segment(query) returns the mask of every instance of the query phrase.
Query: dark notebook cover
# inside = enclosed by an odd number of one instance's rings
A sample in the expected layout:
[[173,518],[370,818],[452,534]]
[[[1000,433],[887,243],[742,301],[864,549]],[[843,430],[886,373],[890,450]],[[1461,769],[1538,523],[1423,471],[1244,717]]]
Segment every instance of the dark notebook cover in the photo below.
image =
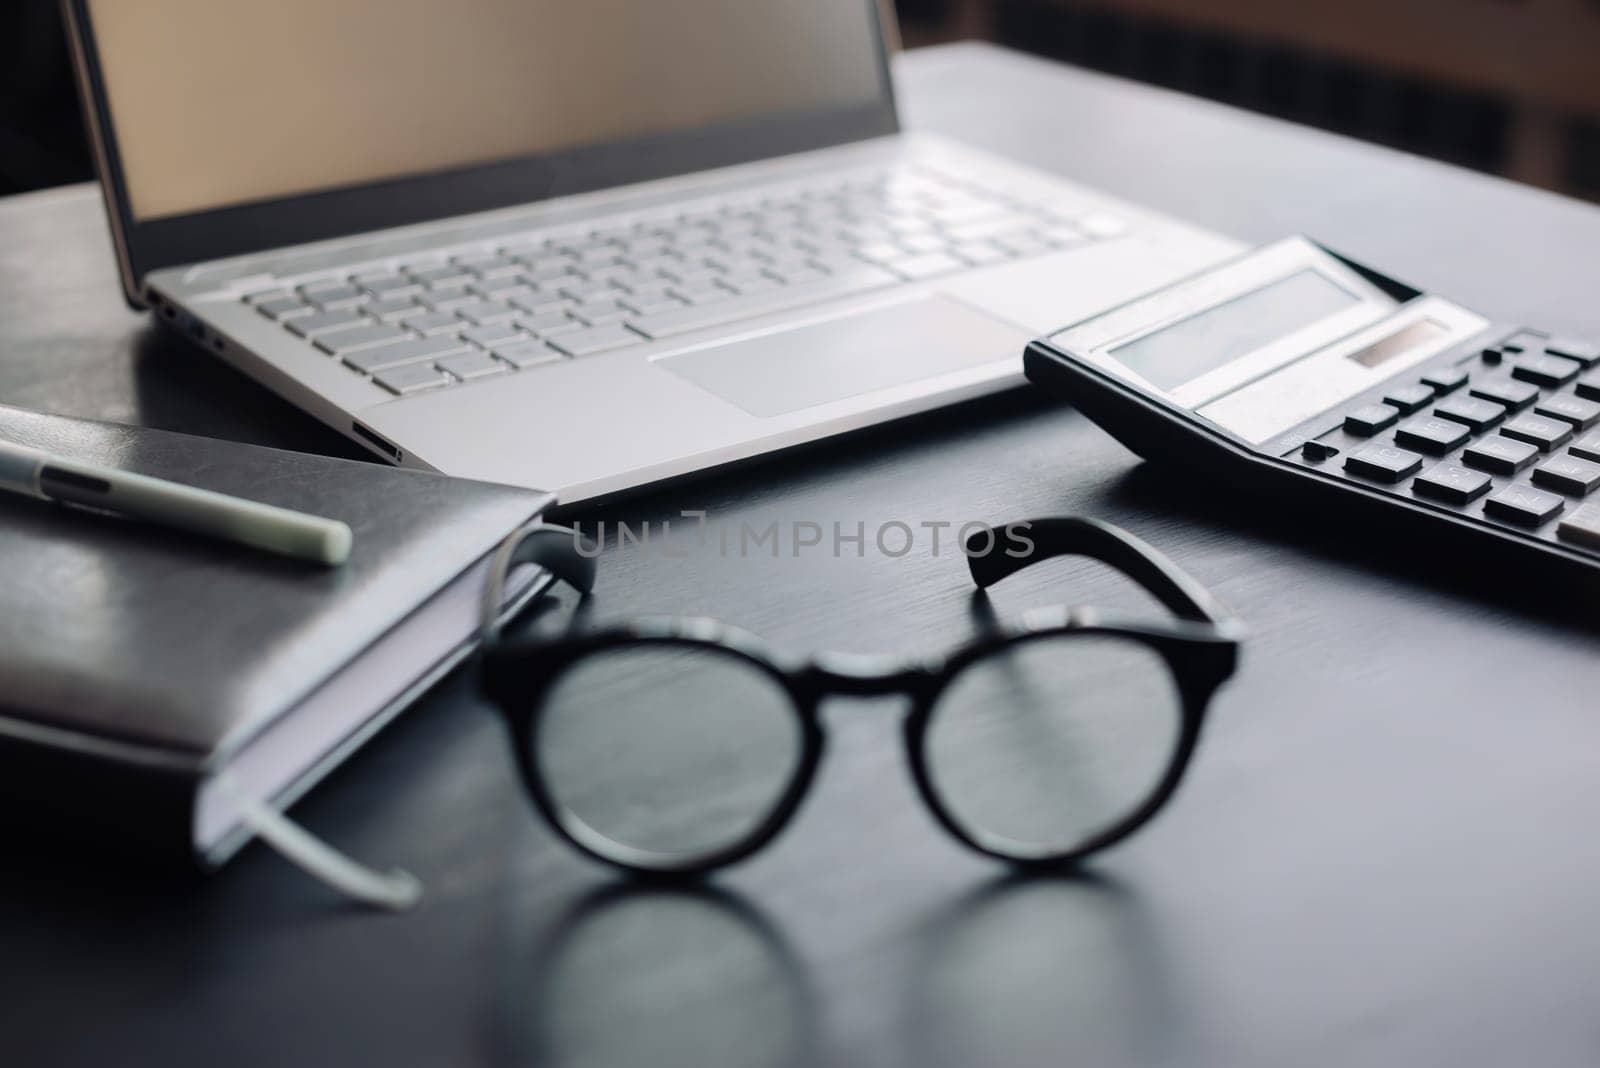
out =
[[355,532],[353,551],[345,566],[328,569],[143,523],[88,513],[0,493],[0,793],[31,815],[86,815],[90,823],[186,852],[193,847],[193,806],[197,784],[420,607],[482,561],[504,537],[551,502],[548,493],[164,432],[43,415],[0,406],[0,438],[59,454],[343,520]]

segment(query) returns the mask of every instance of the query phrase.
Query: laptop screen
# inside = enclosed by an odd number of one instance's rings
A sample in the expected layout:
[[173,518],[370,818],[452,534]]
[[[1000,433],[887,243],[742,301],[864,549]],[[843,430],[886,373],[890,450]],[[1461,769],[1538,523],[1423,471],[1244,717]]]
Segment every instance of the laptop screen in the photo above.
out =
[[824,111],[873,101],[882,93],[873,7],[863,0],[275,0],[267,4],[211,0],[89,0],[105,94],[115,126],[130,215],[141,222],[592,146],[776,116]]

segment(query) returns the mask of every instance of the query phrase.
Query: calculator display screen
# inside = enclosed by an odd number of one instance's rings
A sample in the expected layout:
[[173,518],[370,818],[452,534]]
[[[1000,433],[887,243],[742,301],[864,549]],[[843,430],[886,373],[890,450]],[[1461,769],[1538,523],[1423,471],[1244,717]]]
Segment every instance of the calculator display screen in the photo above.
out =
[[1171,390],[1292,333],[1357,304],[1362,300],[1317,270],[1305,268],[1177,321],[1156,331],[1110,349],[1108,353],[1160,390]]

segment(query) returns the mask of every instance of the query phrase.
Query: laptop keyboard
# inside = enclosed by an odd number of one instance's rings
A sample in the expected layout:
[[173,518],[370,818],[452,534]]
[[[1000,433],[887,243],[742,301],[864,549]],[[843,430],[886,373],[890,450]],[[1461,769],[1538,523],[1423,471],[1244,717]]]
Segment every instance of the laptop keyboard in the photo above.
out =
[[521,372],[880,288],[894,287],[1094,243],[1125,232],[1124,219],[1088,205],[1046,203],[921,166],[820,180],[814,186],[786,186],[780,195],[710,205],[608,227],[603,219],[585,233],[551,236],[534,231],[463,249],[439,249],[375,270],[282,283],[241,298],[331,359],[400,396]]

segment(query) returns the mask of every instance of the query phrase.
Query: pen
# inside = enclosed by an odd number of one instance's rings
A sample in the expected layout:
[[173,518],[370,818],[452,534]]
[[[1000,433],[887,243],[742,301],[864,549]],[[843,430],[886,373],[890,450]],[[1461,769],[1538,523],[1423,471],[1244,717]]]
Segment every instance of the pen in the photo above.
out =
[[342,522],[107,467],[77,462],[0,440],[0,489],[67,505],[73,505],[170,526],[283,555],[331,566],[341,565],[347,559],[354,539],[349,526]]

